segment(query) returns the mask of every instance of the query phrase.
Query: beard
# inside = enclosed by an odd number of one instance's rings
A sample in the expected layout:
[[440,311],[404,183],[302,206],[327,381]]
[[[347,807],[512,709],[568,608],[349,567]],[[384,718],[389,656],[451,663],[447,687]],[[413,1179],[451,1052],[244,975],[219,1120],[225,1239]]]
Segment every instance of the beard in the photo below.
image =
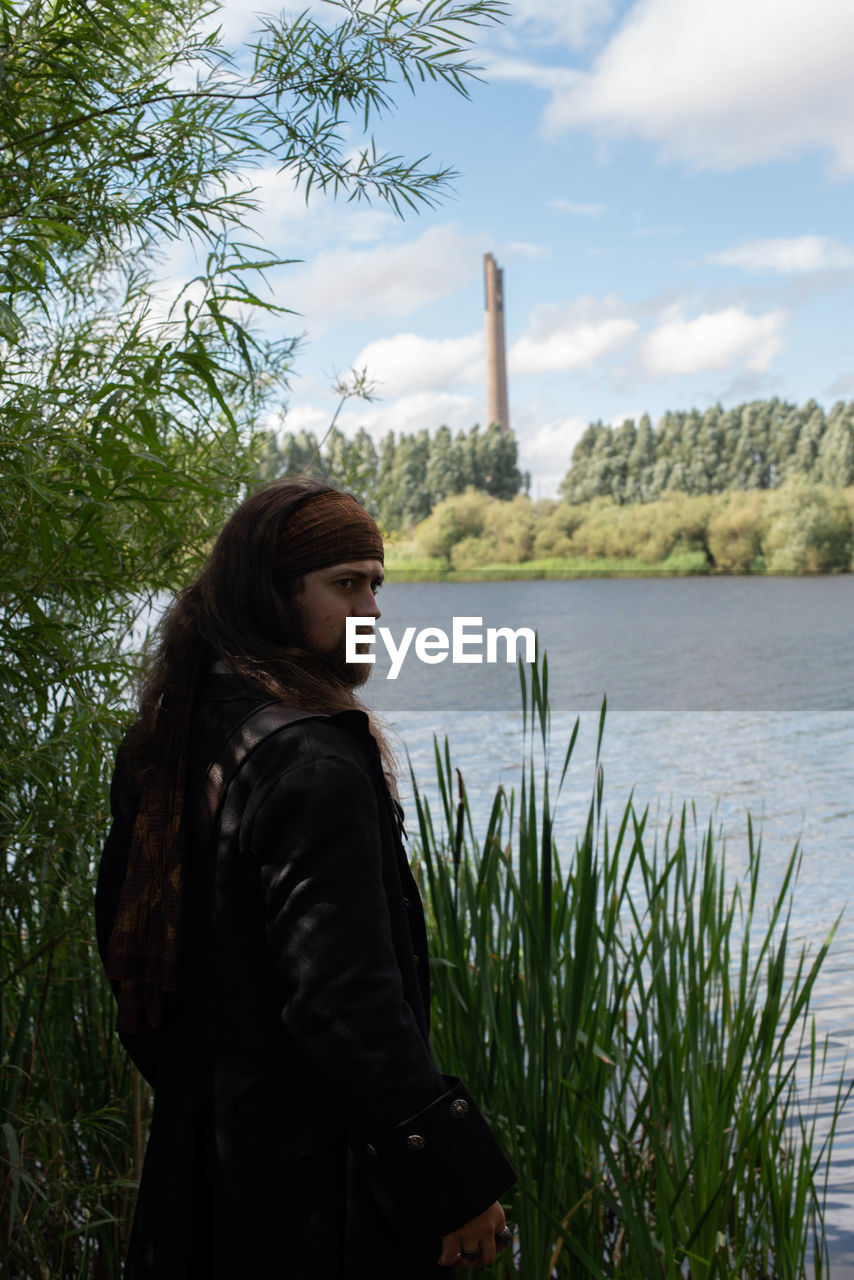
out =
[[306,621],[297,596],[296,602],[296,645],[311,657],[312,661],[327,669],[337,682],[349,689],[356,689],[364,685],[369,678],[372,670],[372,664],[360,662],[347,662],[346,657],[346,638],[343,634],[333,649],[327,652],[320,652],[307,646],[305,642]]
[[335,677],[349,688],[355,689],[364,685],[369,678],[372,670],[372,664],[359,662],[360,663],[346,662],[346,645],[343,639],[340,644],[331,654],[323,655],[322,659],[329,667]]

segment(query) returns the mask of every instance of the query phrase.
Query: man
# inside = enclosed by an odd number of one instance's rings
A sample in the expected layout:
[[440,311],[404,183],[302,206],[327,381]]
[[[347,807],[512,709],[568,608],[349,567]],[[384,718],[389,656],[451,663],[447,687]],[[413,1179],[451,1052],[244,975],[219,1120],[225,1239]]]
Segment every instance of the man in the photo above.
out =
[[508,1237],[498,1196],[514,1181],[513,1170],[462,1083],[437,1073],[428,1048],[429,991],[424,915],[403,849],[388,746],[352,693],[370,669],[345,663],[345,619],[381,616],[373,597],[382,581],[383,545],[377,525],[353,498],[318,482],[283,480],[250,497],[226,524],[201,575],[167,610],[141,695],[139,718],[120,749],[111,795],[114,822],[102,858],[96,905],[99,948],[118,999],[118,1032],[154,1090],[154,1112],[125,1271],[128,1280],[418,1280],[449,1275],[448,1268],[489,1266]]

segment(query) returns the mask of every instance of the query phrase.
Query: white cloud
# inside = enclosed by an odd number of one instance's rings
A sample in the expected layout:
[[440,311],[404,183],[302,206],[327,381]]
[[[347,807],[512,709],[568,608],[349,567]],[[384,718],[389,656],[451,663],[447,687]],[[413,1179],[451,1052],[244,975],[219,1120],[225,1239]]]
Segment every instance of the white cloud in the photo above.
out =
[[627,318],[607,320],[553,333],[542,339],[523,338],[514,344],[509,355],[510,371],[516,374],[535,374],[558,370],[586,367],[627,340],[637,329],[636,322]]
[[[520,424],[516,431],[519,448],[519,469],[532,473],[531,496],[535,498],[556,498],[559,485],[569,467],[574,446],[586,428],[588,422],[580,416],[558,417],[542,422],[543,405],[532,406],[522,405],[519,411]],[[539,424],[532,430],[526,430],[526,421],[532,419]]]
[[807,235],[793,238],[764,238],[747,242],[739,246],[710,255],[708,261],[722,265],[741,267],[750,272],[773,272],[779,274],[796,274],[845,269],[854,266],[854,250],[829,237]]
[[854,4],[847,0],[668,0],[637,0],[588,72],[565,72],[562,78],[554,67],[531,81],[552,88],[554,96],[544,119],[550,132],[588,126],[616,133],[633,133],[659,144],[665,153],[692,161],[696,166],[729,169],[818,147],[832,152],[839,170],[854,171],[854,77],[851,73],[851,51],[854,46]]
[[396,396],[416,391],[435,390],[445,391],[454,386],[483,383],[485,376],[484,340],[481,332],[459,338],[427,339],[412,333],[401,333],[392,338],[378,340],[365,345],[352,363],[355,369],[367,368],[369,381],[377,383],[377,391],[380,396]]
[[573,215],[594,217],[599,216],[607,210],[605,205],[594,203],[583,203],[573,202],[563,198],[554,198],[546,202],[548,206],[561,212]]
[[632,408],[621,412],[611,414],[605,421],[607,425],[613,428],[618,428],[626,422],[630,420],[637,423],[646,411],[642,408]]
[[431,302],[456,294],[478,275],[481,262],[478,242],[453,223],[430,228],[415,240],[370,248],[336,248],[319,252],[305,267],[289,271],[283,282],[286,305],[300,312],[314,332],[339,319],[372,316],[404,316]]
[[614,0],[557,0],[514,0],[509,20],[513,27],[522,29],[526,37],[552,42],[557,41],[576,47],[585,43],[594,31],[609,19],[614,9]]
[[584,78],[584,73],[562,67],[538,63],[512,56],[493,56],[486,60],[485,71],[487,81],[505,81],[525,84],[539,89],[557,94],[567,92]]
[[657,378],[742,367],[754,373],[765,373],[783,345],[781,330],[787,318],[783,311],[774,311],[756,317],[735,306],[713,313],[704,313],[692,320],[677,318],[666,320],[643,340],[642,359],[647,372]]
[[519,258],[530,259],[535,259],[548,256],[549,250],[543,245],[531,242],[521,241],[507,241],[501,245],[500,255],[503,259],[505,255],[511,259]]
[[566,308],[542,307],[536,312],[528,332],[511,345],[508,356],[509,371],[516,375],[534,374],[586,367],[623,344],[638,330],[637,322],[627,314],[627,307],[615,298],[598,299],[586,295]]
[[337,425],[348,435],[354,435],[361,426],[377,441],[392,430],[396,435],[428,430],[431,434],[443,424],[448,426],[452,431],[469,430],[475,422],[483,420],[483,406],[479,399],[465,394],[443,393],[421,391],[399,397],[391,401],[366,404],[355,404],[342,412]]
[[[260,31],[271,10],[262,5],[247,7],[243,0],[220,0],[219,4],[212,10],[206,26],[207,30],[221,29],[221,38],[224,44],[232,47],[250,39],[254,33]],[[276,16],[295,18],[308,6],[301,6],[288,0],[280,1],[275,8]]]
[[239,173],[236,185],[251,191],[258,208],[246,216],[248,224],[260,241],[285,257],[298,261],[308,256],[316,246],[323,246],[332,241],[349,245],[375,244],[399,233],[400,221],[385,207],[357,207],[336,201],[332,196],[315,189],[307,200],[304,188],[296,184],[293,173],[271,165],[246,169]]
[[286,432],[295,435],[302,431],[313,433],[319,440],[324,435],[329,427],[333,409],[330,413],[311,405],[297,405],[293,407],[288,407],[284,414],[271,416],[267,425],[274,430]]
[[232,47],[250,39],[261,28],[262,20],[258,11],[251,7],[248,8],[237,0],[224,0],[212,13],[208,25],[210,29],[220,28],[222,42]]
[[[399,234],[400,221],[384,209],[358,209],[336,203],[331,197],[316,193],[307,203],[304,192],[295,187],[293,176],[279,171],[273,166],[243,169],[231,183],[233,191],[252,191],[250,198],[258,207],[246,213],[247,232],[243,239],[259,246],[250,256],[263,260],[279,257],[292,260],[282,268],[268,269],[264,278],[256,277],[253,288],[261,296],[272,296],[274,291],[282,305],[299,310],[293,299],[293,281],[299,280],[302,269],[300,260],[316,248],[332,241],[339,245],[358,246],[382,242],[393,232]],[[187,234],[180,238],[161,243],[158,256],[159,296],[161,300],[174,297],[184,284],[203,271],[208,247]]]
[[845,397],[854,395],[854,376],[847,373],[842,373],[832,383],[828,389],[828,395],[833,398]]

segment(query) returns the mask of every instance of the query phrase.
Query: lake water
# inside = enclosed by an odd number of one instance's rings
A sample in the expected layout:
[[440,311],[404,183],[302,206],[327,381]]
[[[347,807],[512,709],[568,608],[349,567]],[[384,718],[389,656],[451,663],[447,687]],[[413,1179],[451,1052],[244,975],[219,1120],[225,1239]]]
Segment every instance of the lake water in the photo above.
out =
[[[830,578],[713,578],[544,581],[540,582],[389,584],[381,593],[382,621],[398,644],[406,626],[441,628],[451,637],[453,617],[481,618],[484,633],[488,627],[533,627],[548,658],[554,765],[560,763],[576,716],[582,725],[556,824],[558,846],[571,850],[587,816],[594,771],[595,744],[602,696],[608,700],[603,752],[606,811],[617,821],[633,789],[636,808],[650,807],[653,826],[662,831],[669,815],[693,800],[701,832],[710,816],[725,835],[728,873],[734,882],[747,866],[747,812],[762,835],[764,899],[773,898],[796,840],[804,852],[791,921],[794,940],[818,947],[842,911],[844,915],[813,998],[818,1031],[830,1037],[830,1079],[854,1072],[854,575]],[[377,662],[364,696],[401,737],[423,790],[431,794],[434,733],[449,737],[453,758],[463,772],[475,821],[482,824],[498,783],[514,786],[523,754],[518,673],[511,663],[424,664],[409,652],[396,681],[385,679],[390,663],[382,643],[376,643]],[[826,1224],[835,1279],[854,1277],[854,1097],[837,1132],[830,1173]],[[829,1091],[819,1098],[823,1110],[829,1105]]]

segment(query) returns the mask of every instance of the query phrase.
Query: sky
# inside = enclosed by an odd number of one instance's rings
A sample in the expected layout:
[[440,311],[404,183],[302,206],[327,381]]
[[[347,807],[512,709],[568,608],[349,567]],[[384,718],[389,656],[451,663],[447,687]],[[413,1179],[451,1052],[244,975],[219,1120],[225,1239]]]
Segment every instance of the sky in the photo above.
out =
[[[294,311],[288,332],[302,334],[284,419],[285,430],[324,433],[338,404],[333,384],[351,368],[365,369],[378,397],[373,402],[347,401],[337,423],[350,436],[362,425],[374,437],[447,425],[456,432],[486,422],[483,255],[490,251],[503,269],[510,417],[533,497],[554,497],[580,435],[591,420],[617,424],[647,412],[655,423],[665,411],[775,397],[801,404],[854,399],[854,224],[854,2],[840,0],[510,0],[508,21],[482,34],[475,53],[483,74],[469,101],[435,87],[399,98],[399,109],[374,130],[380,147],[416,157],[428,152],[458,170],[454,193],[437,208],[400,220],[379,203],[369,207],[302,197],[273,169],[254,175],[262,205],[255,227],[274,251],[294,261],[270,276],[276,301]],[[252,16],[235,5],[223,11],[226,34],[240,38]]]

